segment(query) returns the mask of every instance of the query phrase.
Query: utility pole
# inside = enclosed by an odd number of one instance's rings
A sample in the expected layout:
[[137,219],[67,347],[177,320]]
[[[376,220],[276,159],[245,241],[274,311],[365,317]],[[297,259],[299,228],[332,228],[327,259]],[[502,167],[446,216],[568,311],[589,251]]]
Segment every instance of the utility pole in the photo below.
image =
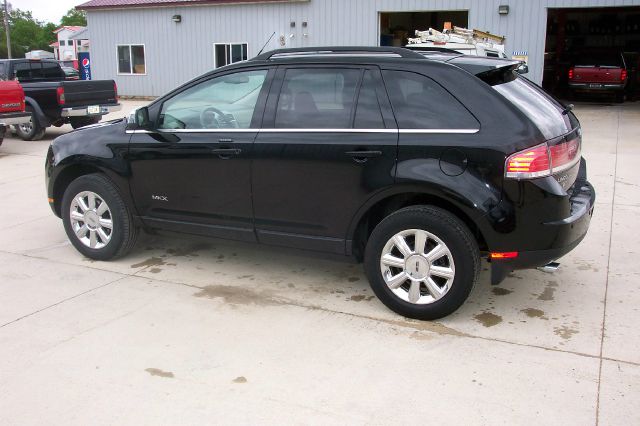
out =
[[8,0],[5,0],[3,5],[4,9],[3,17],[4,19],[4,24],[6,36],[7,51],[8,59],[12,58],[11,50],[10,31],[8,17],[9,7],[7,1]]

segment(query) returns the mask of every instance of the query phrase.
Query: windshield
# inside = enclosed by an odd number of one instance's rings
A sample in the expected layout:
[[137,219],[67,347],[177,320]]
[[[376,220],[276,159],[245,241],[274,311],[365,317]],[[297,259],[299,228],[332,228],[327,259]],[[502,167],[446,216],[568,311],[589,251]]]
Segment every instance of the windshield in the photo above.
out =
[[563,115],[564,106],[548,94],[541,88],[522,76],[518,76],[510,81],[494,85],[492,87],[518,108],[533,121],[547,140],[563,135],[569,132],[579,124],[572,112]]

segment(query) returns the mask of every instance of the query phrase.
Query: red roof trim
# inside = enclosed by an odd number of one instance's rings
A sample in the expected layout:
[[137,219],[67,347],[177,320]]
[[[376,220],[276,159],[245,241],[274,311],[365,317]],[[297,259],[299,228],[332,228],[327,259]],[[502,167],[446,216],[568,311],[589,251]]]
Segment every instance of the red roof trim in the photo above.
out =
[[164,1],[152,1],[146,2],[138,0],[93,0],[76,6],[75,9],[80,10],[116,9],[131,8],[144,8],[163,7],[186,6],[219,5],[250,4],[286,3],[307,2],[311,0],[186,0]]

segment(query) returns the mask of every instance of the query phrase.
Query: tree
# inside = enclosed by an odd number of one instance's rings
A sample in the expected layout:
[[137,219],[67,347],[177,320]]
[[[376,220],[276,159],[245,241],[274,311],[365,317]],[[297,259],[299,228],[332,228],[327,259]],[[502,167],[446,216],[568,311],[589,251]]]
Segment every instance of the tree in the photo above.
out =
[[[32,17],[31,11],[24,11],[16,9],[9,13],[9,23],[11,38],[11,42],[12,56],[16,58],[24,57],[25,53],[32,50],[50,50],[49,44],[56,38],[52,32],[51,25],[46,25]],[[6,43],[6,37],[3,30],[0,33],[0,57],[7,58]]]
[[60,26],[87,26],[86,16],[86,12],[82,11],[73,8],[68,10],[66,14],[62,17],[60,22]]

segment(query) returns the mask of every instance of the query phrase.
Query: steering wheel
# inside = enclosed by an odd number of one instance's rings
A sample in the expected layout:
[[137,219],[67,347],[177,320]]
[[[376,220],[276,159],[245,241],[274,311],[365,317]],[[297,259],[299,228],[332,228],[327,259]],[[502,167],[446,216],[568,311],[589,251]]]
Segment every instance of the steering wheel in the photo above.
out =
[[230,114],[226,114],[220,110],[214,107],[206,107],[200,114],[200,123],[202,127],[206,129],[213,128],[237,128],[237,123],[234,116]]

